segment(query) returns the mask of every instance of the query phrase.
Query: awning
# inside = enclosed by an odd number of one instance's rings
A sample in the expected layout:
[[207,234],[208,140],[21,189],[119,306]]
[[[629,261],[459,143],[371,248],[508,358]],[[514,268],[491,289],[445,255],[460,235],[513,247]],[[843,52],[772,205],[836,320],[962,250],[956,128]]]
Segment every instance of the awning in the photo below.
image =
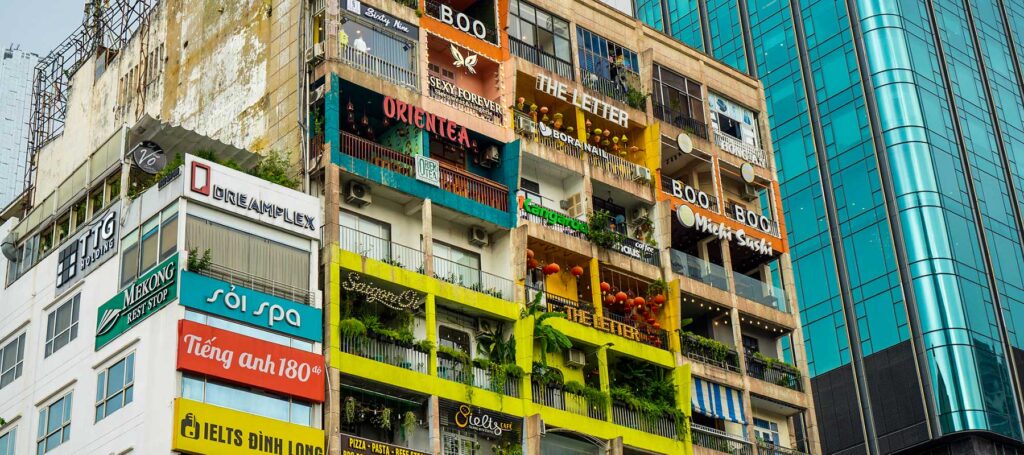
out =
[[694,411],[716,419],[721,419],[742,424],[746,424],[741,392],[730,388],[695,377],[692,380],[691,400]]

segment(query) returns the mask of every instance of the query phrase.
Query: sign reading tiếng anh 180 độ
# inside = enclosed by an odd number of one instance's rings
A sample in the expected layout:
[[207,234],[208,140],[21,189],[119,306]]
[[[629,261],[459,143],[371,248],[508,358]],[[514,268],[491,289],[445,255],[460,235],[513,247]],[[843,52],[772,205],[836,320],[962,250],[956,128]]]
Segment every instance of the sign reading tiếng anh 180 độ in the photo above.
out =
[[323,338],[322,329],[322,310],[247,288],[183,270],[181,281],[181,295],[178,302],[183,306],[199,311],[213,314],[287,335],[301,338],[315,342],[321,342]]
[[172,449],[179,452],[193,454],[243,455],[258,453],[281,455],[324,455],[324,432],[318,429],[236,411],[183,398],[176,398],[174,404],[174,418],[172,426]]
[[177,252],[175,254],[134,281],[132,285],[125,288],[98,308],[95,349],[98,350],[159,310],[177,297],[178,289],[179,265]]

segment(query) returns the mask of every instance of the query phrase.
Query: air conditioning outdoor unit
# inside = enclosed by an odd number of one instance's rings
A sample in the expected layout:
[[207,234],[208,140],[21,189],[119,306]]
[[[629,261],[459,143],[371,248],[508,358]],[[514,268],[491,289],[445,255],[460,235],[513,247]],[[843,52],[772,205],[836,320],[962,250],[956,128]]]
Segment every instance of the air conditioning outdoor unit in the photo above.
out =
[[649,214],[648,208],[644,206],[639,206],[634,208],[631,214],[630,219],[631,222],[635,222],[642,219],[647,218]]
[[570,367],[581,368],[585,367],[586,363],[585,355],[583,351],[578,349],[569,349],[567,358],[566,365]]
[[650,170],[645,167],[639,166],[634,167],[634,172],[633,181],[648,181],[652,179]]
[[475,246],[480,247],[484,247],[489,244],[487,232],[484,228],[477,226],[472,226],[469,230],[469,243]]
[[483,158],[481,162],[481,166],[488,168],[492,168],[500,162],[500,153],[497,147],[493,145],[489,145],[486,149],[483,154]]
[[324,43],[315,43],[311,48],[307,49],[306,54],[306,60],[311,63],[316,62],[323,59],[324,55]]
[[360,207],[364,207],[372,202],[369,186],[354,180],[348,182],[345,187],[344,194],[344,198],[347,203]]
[[752,185],[748,184],[744,184],[742,193],[741,195],[745,201],[752,201],[758,199],[758,193],[756,188]]

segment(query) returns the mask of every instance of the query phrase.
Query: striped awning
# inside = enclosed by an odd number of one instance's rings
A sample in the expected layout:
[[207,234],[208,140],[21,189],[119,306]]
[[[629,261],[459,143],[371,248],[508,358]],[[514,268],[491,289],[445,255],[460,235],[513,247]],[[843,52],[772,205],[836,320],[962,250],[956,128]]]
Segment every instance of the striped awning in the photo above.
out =
[[694,411],[710,417],[742,424],[746,424],[741,392],[724,386],[694,377],[692,381],[691,400]]

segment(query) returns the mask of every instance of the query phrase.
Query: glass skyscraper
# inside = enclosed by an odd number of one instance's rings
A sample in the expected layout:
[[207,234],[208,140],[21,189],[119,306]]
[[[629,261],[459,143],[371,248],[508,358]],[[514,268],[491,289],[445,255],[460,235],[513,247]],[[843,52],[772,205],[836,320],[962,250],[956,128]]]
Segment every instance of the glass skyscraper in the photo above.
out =
[[1024,0],[635,0],[634,13],[644,23],[763,81],[782,193],[823,451],[828,454],[891,453],[1021,453],[1024,368],[1024,34]]
[[0,56],[0,208],[6,207],[23,189],[27,156],[28,119],[31,102],[33,71],[38,59],[36,54],[21,51],[12,46],[2,50]]

